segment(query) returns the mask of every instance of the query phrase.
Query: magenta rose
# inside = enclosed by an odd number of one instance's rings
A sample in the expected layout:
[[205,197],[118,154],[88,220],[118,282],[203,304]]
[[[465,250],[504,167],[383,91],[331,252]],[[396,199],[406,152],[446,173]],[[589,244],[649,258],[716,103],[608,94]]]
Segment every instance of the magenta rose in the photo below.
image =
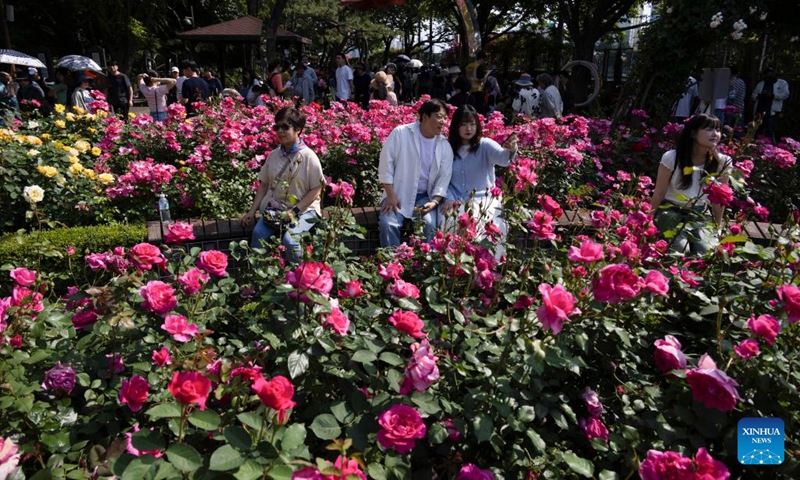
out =
[[153,361],[154,365],[161,367],[170,364],[172,359],[169,349],[167,347],[163,347],[159,350],[154,350],[151,357]]
[[592,417],[588,419],[580,418],[579,421],[579,425],[583,430],[587,440],[591,441],[596,438],[600,438],[607,443],[608,441],[609,432],[607,428],[600,418],[596,417]]
[[340,335],[346,335],[348,332],[350,321],[348,317],[342,312],[338,306],[332,306],[331,313],[327,314],[324,321],[324,325],[329,326],[337,333]]
[[415,338],[423,338],[427,336],[422,330],[425,326],[422,320],[418,317],[416,313],[408,311],[397,310],[391,314],[388,320],[398,330]]
[[106,253],[92,253],[85,257],[86,264],[88,268],[95,272],[104,271],[108,269],[110,260],[110,256]]
[[72,318],[72,323],[75,329],[78,330],[89,327],[98,321],[98,312],[91,308],[89,308],[82,311],[75,313]]
[[381,428],[377,436],[378,441],[382,447],[387,449],[393,448],[400,454],[404,454],[410,452],[415,445],[416,440],[424,438],[427,430],[420,414],[417,410],[409,406],[400,404],[393,406],[379,416],[378,422]]
[[189,342],[194,336],[198,334],[199,329],[197,325],[189,323],[187,318],[181,315],[167,315],[161,327],[161,329],[172,335],[173,339],[179,342]]
[[593,291],[596,301],[605,302],[611,304],[616,304],[633,299],[639,294],[642,287],[642,281],[631,269],[627,264],[613,264],[605,267],[598,272],[598,276],[593,282]]
[[587,239],[582,241],[580,247],[574,246],[570,247],[567,254],[569,260],[574,262],[587,263],[603,260],[604,256],[604,250],[602,245]]
[[70,395],[76,383],[76,372],[70,365],[62,365],[60,361],[55,364],[56,365],[46,372],[42,385],[41,385],[44,390],[56,393],[63,392]]
[[292,399],[295,392],[294,386],[289,379],[283,376],[277,376],[267,380],[259,373],[256,379],[250,386],[257,395],[264,405],[278,412],[278,423],[283,424],[286,420],[287,411],[297,405]]
[[121,386],[118,397],[121,404],[127,404],[132,412],[138,412],[147,400],[149,393],[149,384],[146,379],[138,375],[134,375],[130,380],[123,380]]
[[730,478],[730,474],[726,466],[721,462],[712,458],[705,448],[699,448],[694,460],[695,478],[699,480],[726,480]]
[[10,276],[18,285],[26,287],[33,285],[36,281],[36,276],[37,272],[23,267],[19,267],[12,270],[11,269]]
[[396,278],[393,283],[387,286],[386,294],[395,299],[404,298],[411,298],[418,299],[420,294],[419,289],[413,284]]
[[197,372],[179,372],[175,371],[171,381],[168,385],[169,390],[177,401],[184,405],[190,405],[195,403],[199,406],[200,410],[205,410],[206,404],[211,388],[211,383],[209,379],[203,375]]
[[552,216],[557,219],[563,215],[563,210],[561,206],[554,199],[548,195],[539,195],[537,199],[539,204],[542,208],[547,214]]
[[726,206],[730,205],[733,198],[733,192],[730,186],[716,182],[712,182],[704,188],[704,193],[707,195],[708,201],[714,204]]
[[197,293],[202,290],[203,286],[210,281],[210,276],[206,273],[198,268],[192,268],[179,276],[178,283],[181,284],[183,292],[188,295],[192,295]]
[[600,400],[598,395],[593,389],[587,388],[584,392],[583,397],[586,407],[592,417],[599,417],[603,414],[604,408]]
[[404,270],[403,265],[396,263],[390,263],[385,265],[379,265],[379,275],[385,280],[394,280],[399,279]]
[[557,335],[562,329],[564,321],[569,321],[568,315],[576,315],[582,313],[579,309],[575,307],[575,298],[561,285],[556,285],[554,288],[547,284],[541,284],[538,289],[542,296],[542,304],[536,311],[537,317],[542,324],[544,329],[551,330],[553,335]]
[[456,480],[494,480],[495,476],[493,472],[489,470],[482,469],[473,464],[469,463],[470,464],[463,465],[459,472],[458,477],[457,475]]
[[153,280],[140,288],[139,292],[144,300],[142,307],[152,312],[162,316],[166,315],[170,311],[177,305],[177,300],[174,289],[169,285],[161,281]]
[[774,317],[768,314],[764,314],[757,317],[753,314],[747,322],[748,328],[756,335],[764,339],[770,346],[774,345],[777,336],[781,330],[780,322]]
[[527,227],[535,239],[540,240],[552,240],[556,239],[555,231],[555,227],[553,224],[553,218],[543,211],[537,210],[527,225]]
[[419,343],[415,343],[411,345],[412,356],[409,361],[406,367],[404,377],[400,387],[400,393],[405,395],[410,393],[415,390],[419,392],[423,392],[434,382],[439,379],[439,372],[437,364],[438,358],[431,353],[431,348],[427,338]]
[[354,476],[361,480],[367,480],[367,477],[365,473],[361,471],[360,466],[358,461],[354,459],[349,459],[341,454],[334,463],[334,467],[340,470],[341,474],[341,478],[345,478],[349,479]]
[[342,181],[338,184],[334,183],[330,183],[331,192],[329,193],[329,197],[334,198],[341,198],[344,204],[351,205],[353,200],[353,195],[355,194],[355,190],[353,186],[347,182]]
[[669,291],[669,282],[668,278],[656,270],[651,270],[644,279],[644,287],[650,292],[654,294],[664,296],[666,297]]
[[346,298],[357,298],[367,293],[362,287],[362,282],[355,280],[350,280],[345,286],[345,290],[339,290],[338,293],[339,297]]
[[164,235],[164,241],[168,243],[183,243],[190,240],[194,240],[196,238],[193,232],[193,227],[191,224],[183,222],[177,222],[170,224],[166,227],[166,231]]
[[788,318],[789,322],[794,323],[800,320],[800,288],[790,284],[785,284],[778,287],[777,292],[779,299],[784,302],[784,309],[788,314]]
[[165,265],[166,261],[158,247],[148,243],[141,243],[136,245],[129,250],[128,255],[132,263],[138,268],[142,270],[149,270],[154,266],[159,267]]
[[226,271],[228,264],[228,258],[226,254],[217,250],[210,250],[199,253],[198,267],[210,274],[218,277],[222,277],[226,275]]
[[693,462],[688,458],[673,451],[662,452],[654,450],[649,450],[646,458],[641,464],[638,472],[641,480],[649,480],[690,479],[694,478],[693,471]]
[[32,291],[25,287],[19,285],[15,285],[12,290],[11,301],[11,305],[36,312],[41,312],[44,308],[44,304],[42,303],[43,297],[41,293]]
[[744,359],[748,359],[759,355],[760,351],[759,345],[757,340],[753,339],[746,339],[733,347],[736,354],[740,357]]
[[686,358],[681,349],[681,344],[673,335],[667,335],[662,339],[656,340],[654,343],[656,349],[654,353],[654,360],[656,365],[663,373],[667,373],[673,370],[683,370],[686,366]]
[[300,298],[307,302],[307,298],[303,298],[306,291],[313,291],[322,295],[327,298],[333,286],[333,279],[334,271],[330,266],[317,262],[301,262],[295,270],[287,272],[286,276],[287,280],[298,292],[293,292],[295,298],[299,292]]
[[308,466],[301,469],[293,472],[291,480],[327,480],[328,476],[323,476],[316,468]]
[[726,374],[717,368],[715,363],[708,354],[704,354],[698,362],[697,368],[686,371],[686,378],[695,400],[701,402],[708,408],[713,408],[724,412],[734,409],[740,397],[736,388],[738,384]]

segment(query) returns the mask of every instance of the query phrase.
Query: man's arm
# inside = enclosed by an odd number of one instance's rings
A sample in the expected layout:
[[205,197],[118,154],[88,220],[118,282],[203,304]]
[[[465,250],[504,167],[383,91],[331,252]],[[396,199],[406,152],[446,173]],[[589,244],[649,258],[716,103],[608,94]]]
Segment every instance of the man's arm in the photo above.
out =
[[379,180],[383,187],[387,197],[381,206],[381,212],[397,212],[401,208],[399,200],[394,189],[394,181],[395,163],[396,161],[394,148],[399,133],[396,129],[391,132],[384,145],[380,154],[378,174],[379,174]]

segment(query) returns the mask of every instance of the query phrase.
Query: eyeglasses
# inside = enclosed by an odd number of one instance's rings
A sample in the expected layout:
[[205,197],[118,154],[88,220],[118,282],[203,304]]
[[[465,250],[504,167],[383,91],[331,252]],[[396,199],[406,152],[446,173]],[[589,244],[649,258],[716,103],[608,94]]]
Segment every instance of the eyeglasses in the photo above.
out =
[[291,125],[287,124],[276,124],[273,126],[273,130],[277,132],[278,131],[287,131],[293,128]]

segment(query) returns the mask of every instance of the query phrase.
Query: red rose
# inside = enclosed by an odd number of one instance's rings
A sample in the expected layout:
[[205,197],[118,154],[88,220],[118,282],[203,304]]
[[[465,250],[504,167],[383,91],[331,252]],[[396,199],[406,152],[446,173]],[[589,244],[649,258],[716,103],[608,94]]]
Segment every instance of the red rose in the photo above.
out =
[[397,310],[389,318],[389,322],[398,330],[415,338],[423,338],[427,335],[421,330],[424,328],[424,324],[414,312]]
[[149,384],[146,379],[138,375],[134,375],[131,379],[127,381],[123,380],[118,397],[121,404],[127,404],[132,411],[135,412],[139,411],[147,400],[149,393]]
[[283,376],[277,376],[268,381],[260,374],[252,384],[252,388],[264,405],[279,412],[279,423],[282,423],[285,418],[285,412],[289,409],[293,408],[296,404],[292,399],[294,392],[294,387],[290,380]]
[[168,386],[169,390],[177,401],[184,405],[198,404],[200,410],[204,410],[206,406],[206,402],[211,389],[211,383],[208,378],[197,372],[174,372],[173,377]]
[[225,253],[215,250],[200,252],[199,257],[198,266],[203,270],[214,276],[221,277],[226,275],[226,271],[228,264],[228,258]]

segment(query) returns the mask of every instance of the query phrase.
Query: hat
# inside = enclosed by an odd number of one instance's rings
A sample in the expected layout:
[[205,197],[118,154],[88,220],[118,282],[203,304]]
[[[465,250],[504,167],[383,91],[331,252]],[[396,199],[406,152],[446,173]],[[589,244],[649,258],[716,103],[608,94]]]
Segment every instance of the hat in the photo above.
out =
[[384,84],[388,87],[393,81],[393,76],[389,75],[382,71],[380,71],[375,73],[374,79],[372,81],[370,85],[373,88],[377,88],[377,84]]
[[397,67],[395,63],[390,63],[392,62],[388,63],[387,64],[385,68],[387,69],[390,68],[390,67],[395,69],[396,71],[397,69]]
[[29,73],[25,70],[21,70],[17,72],[15,79],[15,81],[30,81],[30,77]]
[[179,70],[177,66],[173,66],[170,71],[172,74],[172,72],[177,73],[179,73]]
[[33,67],[29,67],[28,70],[28,75],[31,76],[38,74],[38,70],[37,69]]
[[449,67],[448,68],[448,73],[451,74],[457,74],[461,73],[461,71],[458,65],[453,65]]
[[514,83],[515,85],[524,87],[527,86],[533,86],[532,78],[530,74],[524,73],[520,75],[520,77]]

